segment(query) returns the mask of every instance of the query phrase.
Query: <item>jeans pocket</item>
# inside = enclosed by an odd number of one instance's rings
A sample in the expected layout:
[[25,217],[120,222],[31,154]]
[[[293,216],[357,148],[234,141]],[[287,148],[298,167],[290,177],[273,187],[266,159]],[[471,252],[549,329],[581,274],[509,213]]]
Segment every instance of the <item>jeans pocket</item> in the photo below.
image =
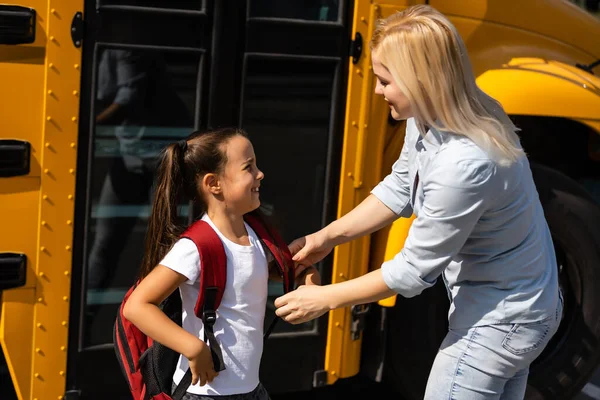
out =
[[535,350],[544,345],[551,329],[551,321],[545,320],[546,321],[522,324],[514,324],[504,339],[502,345],[506,350],[516,355],[522,355]]

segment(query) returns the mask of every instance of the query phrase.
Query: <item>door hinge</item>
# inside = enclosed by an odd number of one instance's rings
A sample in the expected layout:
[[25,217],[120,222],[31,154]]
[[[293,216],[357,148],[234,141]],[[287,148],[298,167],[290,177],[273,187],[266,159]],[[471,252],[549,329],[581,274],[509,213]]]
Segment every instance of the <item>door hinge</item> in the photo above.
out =
[[76,12],[73,18],[71,26],[71,35],[73,43],[76,48],[80,48],[82,44],[83,36],[83,16],[82,12]]
[[358,62],[362,54],[363,46],[363,42],[362,35],[358,32],[356,32],[354,40],[351,40],[350,47],[350,55],[352,59],[353,64],[359,63]]
[[358,340],[362,331],[364,330],[365,324],[365,318],[370,309],[370,304],[365,304],[361,305],[356,305],[351,307],[352,322],[351,329],[351,340]]

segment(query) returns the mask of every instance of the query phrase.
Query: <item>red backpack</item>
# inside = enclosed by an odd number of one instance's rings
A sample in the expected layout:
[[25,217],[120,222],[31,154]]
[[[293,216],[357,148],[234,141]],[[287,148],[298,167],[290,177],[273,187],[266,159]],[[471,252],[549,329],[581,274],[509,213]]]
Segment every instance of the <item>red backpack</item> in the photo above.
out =
[[[129,385],[134,400],[180,400],[186,392],[191,383],[192,377],[189,368],[171,396],[172,380],[179,357],[178,353],[148,337],[123,316],[123,308],[138,282],[128,290],[120,306],[113,332],[116,355],[124,375]],[[219,306],[225,289],[226,277],[226,256],[221,240],[208,223],[200,220],[192,224],[180,237],[192,240],[197,246],[202,262],[199,293],[195,308],[195,315],[203,320],[205,335],[204,341],[209,343],[214,363],[215,371],[222,371],[225,367],[223,361],[221,348],[214,335],[213,327],[217,317],[216,311]],[[294,288],[294,265],[287,245],[276,231],[270,229],[257,214],[247,214],[244,219],[256,233],[266,251],[270,252],[275,260],[283,279],[283,286],[285,294]],[[182,325],[182,305],[180,295],[177,290],[160,304],[162,311],[172,320],[180,326]],[[276,318],[264,334],[266,340],[278,319]]]

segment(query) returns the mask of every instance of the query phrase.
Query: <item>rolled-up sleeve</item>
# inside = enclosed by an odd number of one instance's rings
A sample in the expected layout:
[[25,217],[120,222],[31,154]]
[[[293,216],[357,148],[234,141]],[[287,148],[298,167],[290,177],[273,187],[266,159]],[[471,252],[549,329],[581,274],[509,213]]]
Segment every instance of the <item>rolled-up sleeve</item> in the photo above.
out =
[[382,264],[383,279],[390,289],[394,290],[405,297],[412,297],[418,295],[425,289],[433,286],[438,277],[462,248],[488,205],[488,198],[491,194],[491,183],[495,165],[488,160],[464,160],[457,163],[441,163],[431,166],[431,170],[422,180],[424,200],[418,216],[411,227],[403,249],[391,260]]
[[413,212],[410,202],[410,186],[408,168],[408,149],[405,140],[399,159],[394,163],[391,173],[370,192],[396,214],[401,217],[410,217]]

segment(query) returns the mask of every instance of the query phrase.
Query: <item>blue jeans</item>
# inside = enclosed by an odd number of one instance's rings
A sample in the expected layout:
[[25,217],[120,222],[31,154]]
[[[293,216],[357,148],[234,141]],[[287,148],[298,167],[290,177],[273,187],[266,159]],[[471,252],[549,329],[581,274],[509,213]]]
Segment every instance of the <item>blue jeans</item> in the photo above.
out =
[[426,389],[425,400],[487,400],[491,399],[506,400],[518,400],[524,398],[530,365],[541,353],[558,329],[562,312],[562,302],[560,301],[555,315],[542,321],[523,324],[500,324],[481,326],[465,329],[450,329],[441,346],[432,367]]

